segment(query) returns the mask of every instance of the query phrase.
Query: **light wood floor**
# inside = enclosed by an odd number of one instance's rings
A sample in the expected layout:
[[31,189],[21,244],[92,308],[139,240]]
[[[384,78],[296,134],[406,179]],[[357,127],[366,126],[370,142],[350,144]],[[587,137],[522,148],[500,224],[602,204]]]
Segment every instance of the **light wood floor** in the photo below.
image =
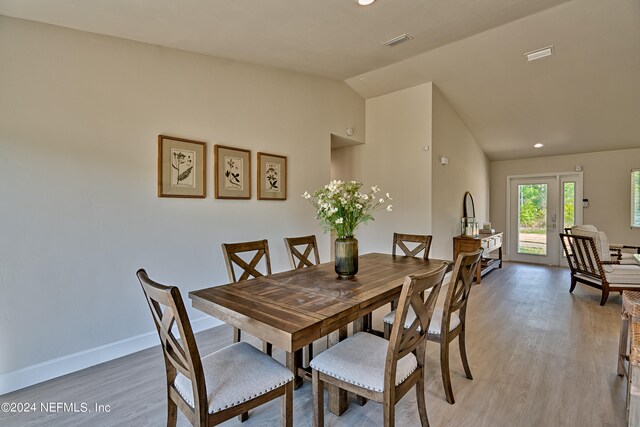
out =
[[[452,380],[456,404],[451,406],[445,401],[440,374],[438,345],[428,342],[427,405],[432,426],[604,426],[621,426],[625,424],[625,382],[615,374],[619,325],[620,295],[612,295],[604,308],[598,305],[600,294],[595,290],[579,284],[573,294],[569,294],[569,271],[564,269],[518,264],[506,264],[504,268],[487,274],[480,285],[474,285],[469,302],[467,342],[469,359],[474,380],[465,379],[456,343],[452,343]],[[164,368],[160,349],[157,347],[0,397],[1,402],[86,402],[92,407],[96,403],[111,406],[110,413],[0,414],[0,426],[160,426],[165,424]],[[352,402],[349,409],[340,418],[326,412],[326,426],[381,426],[382,407],[372,401],[361,407]],[[311,426],[311,384],[306,384],[294,393],[294,426]],[[223,326],[198,334],[197,339],[203,355],[231,343],[231,328]],[[418,426],[419,422],[414,392],[410,392],[397,406],[396,420],[397,426]],[[279,402],[275,401],[251,412],[249,420],[242,426],[270,426],[278,424]],[[375,320],[379,327],[384,310],[378,310]],[[234,418],[224,424],[230,426],[242,425]],[[284,354],[276,350],[273,356],[282,362]],[[180,413],[178,425],[187,425],[186,419]],[[148,310],[141,297],[140,310]]]

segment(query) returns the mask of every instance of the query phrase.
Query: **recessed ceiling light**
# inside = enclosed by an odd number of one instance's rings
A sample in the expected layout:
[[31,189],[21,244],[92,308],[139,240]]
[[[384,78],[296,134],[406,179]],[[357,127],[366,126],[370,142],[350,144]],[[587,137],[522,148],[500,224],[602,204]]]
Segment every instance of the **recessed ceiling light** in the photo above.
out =
[[359,5],[366,6],[371,4],[376,0],[355,0]]
[[552,45],[544,48],[538,49],[537,50],[526,53],[525,52],[525,56],[528,62],[544,58],[544,57],[551,56],[553,53],[554,46]]
[[544,146],[545,145],[541,143],[537,143],[533,146],[536,148],[540,148]]

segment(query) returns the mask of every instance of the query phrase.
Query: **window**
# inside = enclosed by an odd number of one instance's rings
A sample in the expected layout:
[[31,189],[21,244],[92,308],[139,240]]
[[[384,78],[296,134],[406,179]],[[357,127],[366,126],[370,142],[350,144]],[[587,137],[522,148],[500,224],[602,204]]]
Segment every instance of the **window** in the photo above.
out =
[[634,169],[631,173],[631,227],[636,227],[640,228],[640,169]]
[[572,228],[575,224],[575,182],[566,181],[568,182],[564,182],[563,189],[563,211],[564,215],[563,222],[563,229]]

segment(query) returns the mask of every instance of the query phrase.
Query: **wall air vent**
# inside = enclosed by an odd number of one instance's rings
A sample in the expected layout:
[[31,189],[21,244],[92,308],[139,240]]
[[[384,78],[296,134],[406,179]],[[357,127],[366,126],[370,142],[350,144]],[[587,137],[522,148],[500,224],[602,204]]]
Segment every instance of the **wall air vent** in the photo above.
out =
[[547,47],[526,53],[525,52],[525,56],[528,62],[530,62],[550,56],[554,53],[554,46],[552,45]]
[[382,44],[392,47],[399,44],[409,40],[411,40],[415,37],[406,34],[402,34],[389,40]]

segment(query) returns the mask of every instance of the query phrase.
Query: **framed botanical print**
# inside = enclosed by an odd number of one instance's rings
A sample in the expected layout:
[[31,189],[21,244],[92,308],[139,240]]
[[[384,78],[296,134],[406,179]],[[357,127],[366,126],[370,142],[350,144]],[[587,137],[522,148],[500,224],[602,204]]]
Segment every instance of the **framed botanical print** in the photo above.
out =
[[258,200],[286,200],[287,182],[287,157],[283,156],[259,152],[257,155],[258,167],[257,169],[258,177],[257,181],[258,185]]
[[251,154],[250,150],[241,149],[237,148],[219,145],[214,145],[214,152],[215,199],[251,199],[251,183],[250,166]]
[[158,135],[158,187],[157,191],[158,197],[201,198],[206,197],[206,143],[180,138]]

